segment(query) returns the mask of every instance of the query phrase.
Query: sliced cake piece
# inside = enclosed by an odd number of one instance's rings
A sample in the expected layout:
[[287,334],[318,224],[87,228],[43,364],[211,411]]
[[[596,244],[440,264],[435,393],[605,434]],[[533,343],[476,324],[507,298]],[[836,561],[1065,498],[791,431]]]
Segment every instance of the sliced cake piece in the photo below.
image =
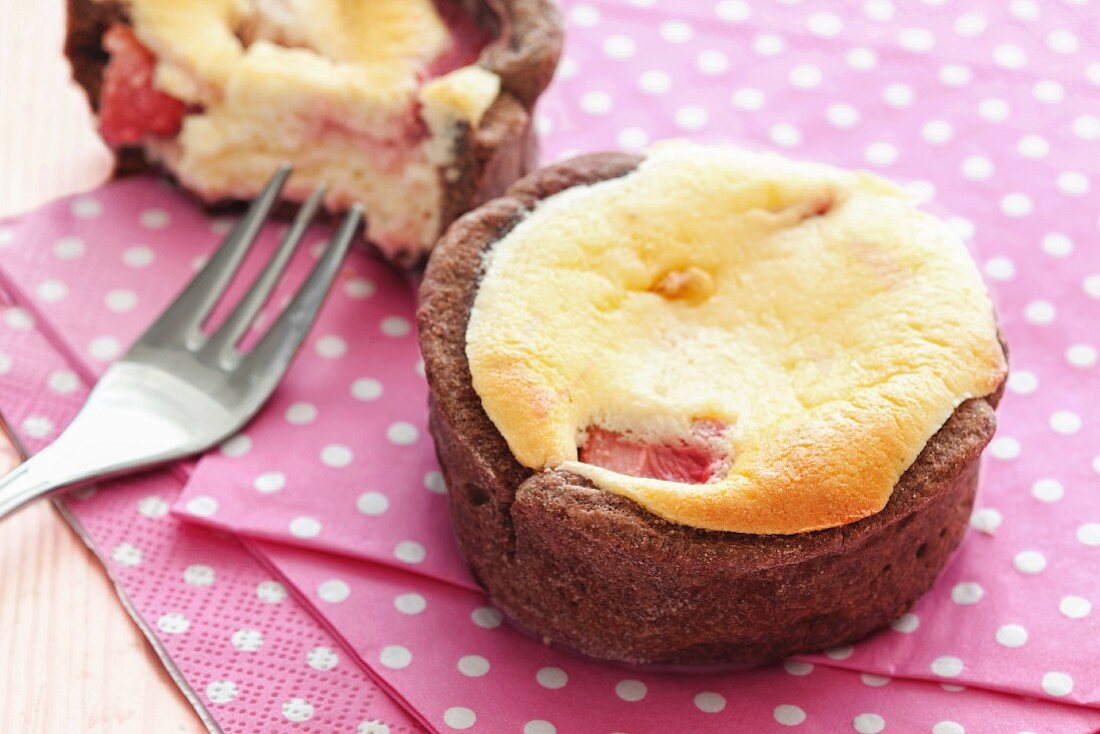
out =
[[920,210],[901,190],[881,178],[763,154],[679,143],[660,145],[644,157],[610,153],[582,157],[538,171],[452,225],[431,258],[420,295],[420,336],[431,393],[431,428],[449,492],[455,530],[475,576],[507,615],[544,638],[600,657],[636,663],[756,663],[852,641],[898,617],[927,590],[963,536],[977,486],[980,452],[991,439],[1007,366],[990,298],[964,245],[947,224]]
[[530,120],[532,106],[553,75],[562,42],[561,21],[552,0],[201,0],[70,0],[67,49],[77,81],[84,87],[98,115],[101,136],[117,152],[122,173],[156,163],[207,204],[251,199],[278,165],[287,161],[296,167],[286,195],[299,202],[322,180],[330,186],[325,206],[335,214],[358,202],[366,206],[369,238],[388,258],[407,266],[421,262],[447,224],[458,215],[497,194],[531,167],[537,150]]

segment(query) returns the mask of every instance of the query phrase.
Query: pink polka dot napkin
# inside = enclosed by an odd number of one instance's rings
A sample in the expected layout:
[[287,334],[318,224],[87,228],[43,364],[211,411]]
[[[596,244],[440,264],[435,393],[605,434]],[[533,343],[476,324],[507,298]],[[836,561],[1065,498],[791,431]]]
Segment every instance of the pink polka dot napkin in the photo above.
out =
[[[752,3],[734,0],[568,2],[569,42],[557,81],[541,105],[538,123],[549,159],[585,149],[637,148],[669,135],[776,148],[795,156],[874,170],[901,182],[966,237],[991,286],[1011,349],[1012,371],[970,533],[936,587],[893,626],[863,643],[753,673],[675,675],[603,665],[551,650],[505,626],[474,589],[450,536],[444,493],[424,423],[425,388],[411,331],[413,295],[401,277],[362,254],[354,255],[301,357],[267,410],[239,436],[176,475],[186,486],[103,493],[73,506],[122,584],[142,601],[138,611],[170,652],[204,706],[234,727],[254,714],[289,730],[354,731],[363,710],[286,685],[268,697],[268,653],[289,661],[294,638],[346,657],[438,731],[759,731],[802,725],[806,731],[1087,732],[1100,727],[1100,611],[1100,431],[1095,414],[1100,385],[1100,256],[1095,186],[1100,185],[1100,66],[1095,59],[1097,10],[1078,3],[896,3],[889,0]],[[0,312],[0,408],[36,446],[57,433],[88,376],[103,368],[170,298],[225,230],[166,187],[139,178],[57,204],[0,229],[0,287],[11,305]],[[262,605],[247,607],[259,626],[230,630],[219,618],[262,573],[262,562],[319,620],[269,646],[283,622]],[[244,577],[243,586],[190,584],[182,575],[191,566],[209,566],[216,579]],[[183,535],[195,539],[182,570],[148,548],[175,548]],[[300,680],[328,692],[308,649]],[[232,688],[265,692],[224,702]],[[197,592],[219,601],[193,607]],[[193,529],[162,515],[168,506]],[[243,546],[211,531],[238,533]],[[30,334],[50,349],[25,347]],[[177,580],[160,583],[168,566]]]

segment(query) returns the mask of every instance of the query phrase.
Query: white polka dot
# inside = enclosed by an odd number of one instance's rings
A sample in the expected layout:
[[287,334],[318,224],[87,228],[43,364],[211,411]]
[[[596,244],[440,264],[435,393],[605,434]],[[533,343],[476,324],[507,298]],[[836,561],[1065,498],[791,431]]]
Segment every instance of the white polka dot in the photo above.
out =
[[283,715],[287,720],[295,723],[299,723],[307,721],[311,719],[315,713],[313,705],[301,698],[293,698],[282,704],[282,711]]
[[1076,533],[1077,540],[1082,544],[1089,547],[1100,547],[1100,523],[1091,522],[1080,525]]
[[185,583],[190,586],[197,587],[208,587],[214,584],[215,578],[215,571],[211,566],[203,564],[195,564],[187,566],[183,573],[183,578]]
[[1068,695],[1072,692],[1074,683],[1072,677],[1068,674],[1060,672],[1048,672],[1043,675],[1042,682],[1042,687],[1043,691],[1052,696],[1059,697],[1063,697]]
[[523,734],[556,734],[557,730],[553,724],[544,720],[531,720],[524,725]]
[[810,15],[806,20],[806,25],[811,34],[825,38],[833,38],[840,34],[844,29],[844,25],[842,19],[834,13],[822,12],[818,12]]
[[613,101],[610,95],[605,92],[599,91],[593,91],[584,94],[581,99],[580,104],[582,110],[591,115],[605,115],[610,112],[613,106]]
[[314,405],[304,402],[299,402],[291,405],[286,411],[285,418],[288,423],[295,425],[304,425],[312,422],[318,417],[318,410]]
[[1056,232],[1045,235],[1041,245],[1044,252],[1053,257],[1065,257],[1072,253],[1073,249],[1073,242],[1067,235]]
[[562,58],[557,70],[555,74],[556,78],[563,79],[570,79],[576,76],[579,71],[579,66],[575,59],[567,56]]
[[391,443],[404,446],[416,443],[419,437],[419,431],[413,424],[403,421],[399,421],[392,424],[388,427],[386,432],[387,438]]
[[270,604],[280,603],[287,598],[287,592],[285,588],[280,582],[269,580],[258,584],[256,592],[259,599],[264,602]]
[[498,627],[502,622],[503,618],[501,614],[497,609],[490,607],[481,607],[471,611],[471,620],[478,626],[485,629],[490,629]]
[[958,692],[966,690],[965,686],[947,683],[941,683],[940,686],[944,691],[951,692]]
[[217,499],[203,495],[191,498],[186,503],[185,507],[188,513],[194,516],[201,517],[210,517],[217,513],[218,507]]
[[624,701],[631,702],[636,702],[645,698],[647,691],[647,687],[643,682],[633,679],[628,679],[620,681],[616,684],[615,691],[617,696]]
[[670,75],[663,71],[654,69],[643,72],[638,79],[638,86],[644,92],[651,95],[662,95],[667,93],[671,89],[672,81]]
[[924,180],[914,180],[905,183],[904,187],[907,192],[916,199],[918,203],[926,203],[932,199],[935,195],[935,187],[931,182]]
[[31,415],[24,419],[21,424],[22,431],[26,436],[36,439],[44,439],[52,435],[55,429],[53,422],[47,417],[39,415]]
[[114,546],[111,554],[112,558],[118,565],[126,567],[133,567],[137,566],[141,563],[143,556],[142,550],[133,545],[125,542]]
[[752,111],[759,110],[764,104],[766,100],[763,90],[755,88],[742,88],[735,91],[732,97],[732,103],[740,109]]
[[188,631],[190,627],[190,621],[182,614],[176,612],[172,612],[160,616],[157,621],[157,626],[163,633],[173,635],[182,634]]
[[1080,48],[1080,42],[1077,36],[1067,29],[1054,29],[1047,34],[1046,41],[1048,48],[1055,53],[1064,54],[1072,54],[1077,52]]
[[788,80],[790,85],[798,89],[808,90],[817,88],[821,86],[823,79],[823,74],[821,68],[813,64],[801,64],[792,68],[788,73]]
[[1038,378],[1034,373],[1027,370],[1020,369],[1010,373],[1007,382],[1007,386],[1008,390],[1016,394],[1027,395],[1034,393],[1038,386]]
[[426,549],[418,542],[405,540],[400,542],[395,546],[394,553],[395,558],[405,563],[412,564],[417,564],[422,562],[426,556]]
[[959,723],[952,721],[940,721],[933,726],[932,730],[932,734],[965,734],[964,727]]
[[874,50],[866,47],[855,47],[847,51],[845,55],[845,60],[849,67],[861,71],[867,71],[876,67],[877,63],[877,55]]
[[1062,499],[1064,495],[1064,487],[1060,482],[1054,479],[1046,478],[1037,480],[1032,486],[1031,491],[1033,497],[1040,501],[1048,503],[1053,503]]
[[1072,619],[1079,619],[1087,616],[1091,613],[1092,606],[1091,602],[1084,598],[1079,596],[1066,596],[1061,601],[1059,607],[1060,612],[1065,616]]
[[1033,21],[1039,18],[1040,14],[1038,3],[1034,0],[1010,0],[1009,4],[1009,11],[1012,16],[1020,20],[1027,21]]
[[900,109],[912,106],[915,101],[915,92],[910,86],[902,84],[890,84],[885,87],[882,94],[883,100],[888,106]]
[[314,670],[323,671],[327,671],[336,667],[339,662],[339,657],[337,653],[330,648],[324,646],[320,646],[310,650],[307,654],[306,658],[308,666]]
[[1057,181],[1058,188],[1064,193],[1075,196],[1079,196],[1086,193],[1090,190],[1091,186],[1089,178],[1083,173],[1076,171],[1066,171],[1059,174]]
[[83,240],[74,236],[67,236],[56,240],[53,246],[53,253],[56,258],[67,261],[80,258],[86,252],[86,246]]
[[694,37],[694,32],[691,26],[686,22],[679,20],[670,20],[661,24],[659,28],[659,32],[662,38],[668,42],[680,44],[690,41]]
[[259,650],[263,644],[263,636],[260,631],[253,629],[241,629],[234,632],[231,637],[231,642],[234,648],[242,652],[254,652]]
[[448,708],[444,713],[444,722],[448,727],[458,730],[463,730],[468,729],[476,723],[477,718],[475,713],[469,708],[459,706]]
[[367,378],[359,378],[351,385],[351,394],[355,399],[363,401],[372,401],[377,399],[382,395],[383,389],[381,383],[375,379]]
[[911,633],[915,631],[919,628],[920,622],[919,617],[915,614],[909,612],[894,620],[890,624],[891,628],[898,632],[905,633]]
[[921,133],[923,138],[930,143],[935,144],[943,144],[950,141],[954,135],[954,128],[950,123],[944,120],[932,120],[924,124],[921,129]]
[[932,661],[930,668],[934,674],[943,677],[956,677],[963,671],[964,667],[963,661],[957,657],[953,656],[941,656]]
[[978,113],[980,117],[987,121],[997,123],[1007,120],[1010,115],[1011,111],[1006,101],[998,98],[989,98],[981,101],[978,106]]
[[604,40],[602,46],[604,54],[613,59],[626,59],[635,55],[637,48],[637,44],[631,37],[623,35],[617,34],[608,37]]
[[998,437],[993,440],[990,445],[990,451],[993,457],[1004,460],[1008,460],[1016,458],[1019,454],[1021,450],[1021,446],[1017,440],[1011,437]]
[[578,26],[587,27],[591,27],[597,25],[600,21],[600,13],[596,8],[590,5],[576,5],[571,10],[569,14],[569,20]]
[[250,451],[252,444],[251,440],[246,434],[239,434],[224,442],[220,447],[220,451],[224,456],[231,457],[239,457],[245,455]]
[[1007,215],[1013,217],[1021,217],[1030,214],[1033,210],[1033,205],[1032,200],[1025,194],[1017,192],[1005,195],[1002,199],[1000,203],[1002,211]]
[[289,524],[288,528],[291,535],[297,538],[304,539],[315,537],[320,534],[322,527],[321,522],[315,518],[307,516],[300,516],[293,519]]
[[382,665],[388,668],[396,670],[402,669],[411,664],[413,658],[412,654],[406,647],[399,645],[391,645],[383,648],[380,653],[379,660]]
[[424,487],[433,493],[442,495],[447,493],[444,477],[440,471],[428,471],[424,478]]
[[207,699],[212,703],[217,704],[223,704],[228,703],[235,699],[239,694],[238,686],[230,681],[220,680],[218,681],[213,681],[207,685],[206,690]]
[[1021,156],[1032,159],[1039,159],[1044,157],[1049,153],[1050,145],[1048,141],[1041,136],[1032,134],[1022,137],[1017,144],[1017,151]]
[[539,670],[536,675],[536,679],[539,684],[545,688],[554,690],[562,688],[568,683],[568,674],[563,670],[556,667],[544,667]]
[[125,265],[132,268],[139,269],[147,267],[152,264],[154,257],[152,249],[146,246],[136,246],[125,250],[122,255],[122,259]]
[[853,729],[860,734],[878,734],[885,729],[886,723],[882,716],[874,713],[863,713],[856,716],[853,720]]
[[898,150],[894,145],[884,142],[874,142],[867,146],[864,151],[864,158],[869,163],[878,166],[886,166],[890,165],[896,161],[898,156]]
[[964,86],[970,82],[972,78],[972,73],[969,67],[958,64],[949,64],[941,67],[939,71],[939,78],[942,83],[949,86],[956,87]]
[[677,109],[674,116],[677,126],[684,130],[693,131],[699,130],[706,126],[708,119],[708,114],[706,108],[696,105],[689,105]]
[[1015,264],[1009,259],[1002,256],[997,256],[987,261],[985,265],[985,272],[987,276],[994,280],[1001,281],[1011,280],[1015,274]]
[[860,677],[863,684],[869,687],[881,687],[886,685],[891,681],[891,677],[871,674],[866,673],[862,673]]
[[787,726],[796,726],[802,724],[806,719],[806,715],[803,709],[796,705],[787,704],[783,704],[776,707],[773,711],[773,717],[777,723]]
[[394,608],[402,614],[411,615],[421,614],[427,607],[427,600],[420,593],[410,592],[395,597],[394,602]]
[[459,659],[457,666],[458,670],[464,675],[468,677],[480,677],[486,675],[489,671],[490,667],[490,663],[485,657],[478,655],[465,655]]
[[712,49],[705,49],[696,56],[696,68],[703,74],[710,76],[720,75],[726,72],[729,68],[730,64],[728,56],[724,53],[718,50]]
[[1100,274],[1093,274],[1085,277],[1082,282],[1082,288],[1085,294],[1091,298],[1100,300]]
[[163,229],[169,225],[170,221],[170,216],[167,211],[160,209],[148,209],[141,212],[140,217],[141,224],[145,227],[151,229]]
[[116,338],[109,336],[102,336],[94,339],[89,343],[88,352],[93,359],[100,362],[112,360],[121,352],[121,346],[119,342]]
[[370,516],[377,516],[385,513],[389,507],[389,501],[385,494],[375,491],[369,491],[360,495],[357,501],[357,507],[360,513]]
[[137,512],[148,519],[157,519],[166,516],[169,511],[169,505],[167,501],[157,496],[149,496],[140,500],[137,504]]
[[716,14],[720,20],[727,22],[741,22],[751,17],[752,13],[749,3],[745,0],[722,0],[716,4],[715,9]]
[[1026,53],[1021,47],[1013,44],[999,44],[993,50],[993,60],[995,64],[1003,68],[1013,70],[1019,69],[1025,66],[1028,60]]
[[1052,80],[1044,80],[1036,83],[1032,88],[1032,94],[1036,101],[1048,104],[1056,104],[1062,101],[1065,96],[1065,88],[1059,83]]
[[323,582],[318,586],[317,591],[318,597],[323,601],[330,603],[340,603],[346,600],[350,595],[350,588],[346,582],[338,579],[330,579]]
[[116,289],[108,292],[105,296],[105,304],[107,309],[113,312],[119,313],[123,313],[131,311],[137,306],[138,301],[138,297],[133,291],[122,289]]
[[1000,645],[1010,648],[1017,648],[1022,646],[1028,641],[1028,634],[1026,630],[1023,626],[1016,624],[1005,624],[998,628],[995,635],[996,640]]
[[383,334],[387,336],[396,338],[405,336],[410,333],[412,328],[409,320],[400,316],[388,316],[383,319],[380,324],[380,328]]
[[49,279],[40,283],[37,287],[35,292],[38,298],[44,302],[53,303],[63,300],[68,295],[68,287],[61,281],[54,279]]
[[774,144],[784,147],[794,147],[799,145],[802,141],[802,134],[800,130],[792,124],[786,123],[778,123],[770,127],[769,136]]
[[333,335],[327,335],[318,339],[315,345],[315,350],[320,357],[327,359],[334,359],[342,357],[347,352],[347,347],[346,343],[341,337]]
[[718,693],[709,691],[698,693],[694,698],[694,705],[701,711],[705,713],[718,713],[725,709],[727,703],[725,697]]
[[762,56],[774,56],[783,52],[786,48],[786,43],[782,38],[774,34],[768,33],[762,33],[755,36],[751,42],[754,52]]
[[883,22],[887,22],[891,20],[895,17],[896,8],[892,0],[864,0],[862,6],[862,10],[865,16],[872,20]]
[[973,180],[984,180],[990,178],[993,172],[993,164],[989,159],[984,157],[975,155],[965,158],[962,163],[961,170],[963,175],[967,178]]
[[1051,429],[1060,434],[1065,435],[1070,435],[1075,433],[1081,428],[1082,420],[1077,414],[1070,411],[1058,411],[1051,415],[1049,422]]
[[75,217],[83,219],[89,219],[97,217],[103,212],[103,206],[98,200],[90,196],[82,196],[74,199],[70,206],[70,210]]
[[354,278],[344,282],[344,291],[347,296],[356,299],[363,299],[371,296],[375,291],[375,285],[369,280],[365,278]]
[[263,494],[270,494],[282,490],[286,485],[286,478],[284,474],[280,472],[266,472],[256,477],[253,483],[253,487],[259,492]]
[[963,582],[957,584],[952,588],[951,595],[952,601],[958,605],[974,605],[981,601],[985,593],[983,588],[979,583],[973,582]]
[[627,127],[618,132],[617,138],[617,142],[620,147],[629,150],[637,150],[642,148],[648,144],[649,140],[649,135],[643,129],[636,127]]
[[900,31],[898,35],[898,41],[901,46],[909,51],[921,53],[931,50],[935,44],[935,37],[930,30],[922,28],[905,28]]
[[809,674],[813,671],[814,667],[812,663],[792,660],[784,660],[783,666],[787,673],[796,676],[804,676]]
[[852,656],[854,649],[851,645],[841,645],[829,648],[828,648],[823,651],[826,657],[835,660],[844,660]]
[[826,111],[826,118],[829,123],[835,127],[843,129],[847,129],[856,125],[859,121],[860,117],[858,111],[850,105],[837,103],[829,106]]
[[332,444],[323,448],[321,455],[321,460],[324,465],[335,468],[341,468],[349,466],[352,462],[353,456],[351,449],[346,446],[337,444]]
[[1016,569],[1022,573],[1030,575],[1034,575],[1042,572],[1046,566],[1046,560],[1044,555],[1038,551],[1031,550],[1021,552],[1015,555],[1013,563]]

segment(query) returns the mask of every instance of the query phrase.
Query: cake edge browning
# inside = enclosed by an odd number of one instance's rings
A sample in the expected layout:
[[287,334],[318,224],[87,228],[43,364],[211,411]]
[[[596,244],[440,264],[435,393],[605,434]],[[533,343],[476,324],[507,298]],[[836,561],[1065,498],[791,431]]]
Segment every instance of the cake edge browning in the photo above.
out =
[[770,536],[700,530],[663,521],[629,499],[601,491],[581,477],[562,471],[534,472],[518,463],[483,409],[473,386],[465,351],[465,333],[482,270],[483,255],[542,199],[569,187],[624,176],[642,161],[640,156],[608,153],[584,156],[539,170],[513,185],[506,195],[455,221],[438,245],[425,274],[418,314],[421,344],[430,388],[430,426],[448,489],[454,529],[475,577],[505,614],[549,642],[558,643],[595,657],[634,663],[701,664],[713,663],[756,664],[858,640],[902,615],[932,584],[963,537],[977,489],[980,453],[994,435],[996,406],[1004,384],[992,395],[962,402],[898,482],[886,507],[876,515],[844,526],[794,535]]
[[[501,92],[475,128],[463,124],[457,129],[455,164],[451,168],[459,173],[451,180],[444,169],[439,172],[444,197],[441,222],[444,229],[459,215],[495,197],[502,195],[507,187],[538,165],[538,142],[532,122],[532,111],[538,97],[551,82],[561,53],[564,37],[559,8],[552,0],[479,0],[480,6],[500,19],[501,37],[483,51],[478,63],[501,77]],[[101,87],[108,56],[100,41],[111,24],[128,21],[124,6],[112,0],[67,0],[67,23],[64,52],[71,65],[73,78],[84,92],[94,112],[98,111]],[[160,167],[148,162],[141,147],[115,149],[115,177],[120,177]],[[411,268],[424,264],[427,252],[403,252],[392,258],[399,266]],[[235,202],[200,202],[206,209],[217,210],[232,206]],[[277,213],[291,217],[297,207],[289,205]]]

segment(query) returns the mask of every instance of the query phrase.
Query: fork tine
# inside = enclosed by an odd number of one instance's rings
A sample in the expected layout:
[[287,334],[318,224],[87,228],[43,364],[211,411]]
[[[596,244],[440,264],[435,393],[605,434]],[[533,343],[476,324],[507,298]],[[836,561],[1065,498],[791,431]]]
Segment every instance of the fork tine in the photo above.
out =
[[285,371],[311,327],[341,266],[363,214],[362,206],[356,204],[351,208],[323,254],[312,270],[306,281],[276,321],[253,349],[242,358],[240,365],[240,375],[248,380],[278,379]]
[[284,236],[277,251],[249,290],[219,328],[209,339],[200,351],[206,356],[218,360],[231,356],[233,348],[255,318],[258,312],[267,301],[283,273],[326,193],[327,189],[323,184],[317,187],[298,212],[291,227]]
[[276,172],[223,241],[216,252],[176,299],[144,335],[140,341],[147,343],[190,341],[195,338],[200,327],[238,269],[279,196],[292,170],[290,166],[283,164]]

